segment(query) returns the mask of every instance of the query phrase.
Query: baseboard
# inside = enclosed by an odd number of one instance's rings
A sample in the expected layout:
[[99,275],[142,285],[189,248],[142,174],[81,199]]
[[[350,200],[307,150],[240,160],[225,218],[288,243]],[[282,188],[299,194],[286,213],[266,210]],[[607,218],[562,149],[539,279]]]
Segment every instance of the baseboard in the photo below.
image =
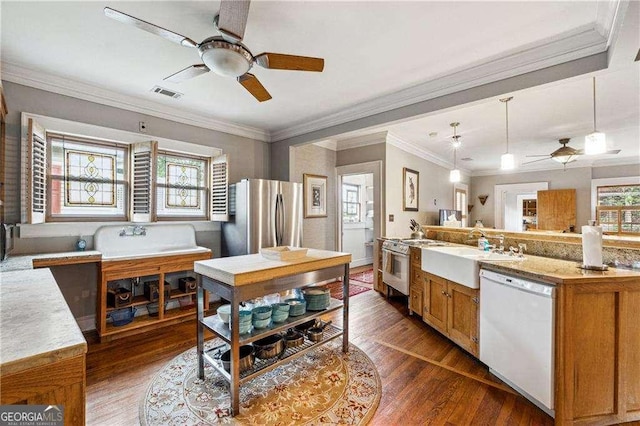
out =
[[79,327],[82,332],[88,331],[97,329],[96,328],[95,321],[96,316],[94,315],[89,315],[85,316],[76,318]]
[[373,258],[361,258],[363,259],[359,259],[353,260],[350,264],[350,268],[353,268],[368,265],[373,263]]

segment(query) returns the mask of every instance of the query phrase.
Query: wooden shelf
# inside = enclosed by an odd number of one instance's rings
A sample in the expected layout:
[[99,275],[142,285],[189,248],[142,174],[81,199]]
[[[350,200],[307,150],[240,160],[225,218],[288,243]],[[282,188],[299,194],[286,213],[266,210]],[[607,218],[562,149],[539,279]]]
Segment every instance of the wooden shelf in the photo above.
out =
[[[339,309],[343,307],[342,301],[335,299],[331,299],[329,307],[321,311],[308,311],[303,315],[294,317],[290,317],[282,323],[276,323],[269,327],[262,329],[254,329],[249,333],[240,335],[239,345],[244,345],[250,343],[268,335],[273,334],[277,332],[284,331],[297,325]],[[217,334],[227,343],[231,343],[231,331],[228,324],[222,322],[216,314],[203,318],[202,324],[211,331]]]
[[131,304],[118,308],[111,307],[107,307],[107,312],[110,312],[115,310],[124,309],[131,307],[139,306],[141,305],[145,305],[153,302],[149,301],[144,295],[140,295],[134,297]]
[[178,289],[171,289],[170,294],[170,299],[176,299],[187,296],[194,295],[196,294],[196,291],[188,292],[183,292],[182,290]]

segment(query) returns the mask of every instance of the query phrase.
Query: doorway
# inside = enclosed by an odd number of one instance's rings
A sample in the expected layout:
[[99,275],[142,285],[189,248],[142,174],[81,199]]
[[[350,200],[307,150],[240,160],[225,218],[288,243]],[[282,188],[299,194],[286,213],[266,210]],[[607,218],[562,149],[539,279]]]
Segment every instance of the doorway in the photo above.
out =
[[523,230],[523,200],[535,198],[533,194],[537,194],[537,190],[548,190],[548,182],[537,182],[533,183],[511,184],[505,184],[495,185],[494,190],[495,199],[494,210],[494,225],[496,229],[501,229],[513,231],[519,231]]
[[380,181],[380,162],[373,162],[353,165],[336,167],[338,200],[337,204],[338,230],[337,239],[340,251],[352,253],[352,260],[350,267],[355,267],[373,264],[376,240],[381,234],[380,220],[382,216],[380,209],[381,204]]

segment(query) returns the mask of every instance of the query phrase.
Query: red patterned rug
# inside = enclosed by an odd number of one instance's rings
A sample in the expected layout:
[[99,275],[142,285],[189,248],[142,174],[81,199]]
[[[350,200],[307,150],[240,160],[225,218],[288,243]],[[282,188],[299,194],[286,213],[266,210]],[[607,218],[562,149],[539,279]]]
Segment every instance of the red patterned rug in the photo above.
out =
[[362,272],[350,274],[349,278],[350,280],[357,281],[369,284],[373,284],[373,277],[374,279],[373,271],[374,270],[370,269],[369,270]]
[[[342,281],[335,281],[337,282],[330,283],[325,286],[330,289],[330,293],[331,297],[339,300],[343,300],[343,285]],[[349,284],[349,297],[371,290],[371,288],[350,283]]]

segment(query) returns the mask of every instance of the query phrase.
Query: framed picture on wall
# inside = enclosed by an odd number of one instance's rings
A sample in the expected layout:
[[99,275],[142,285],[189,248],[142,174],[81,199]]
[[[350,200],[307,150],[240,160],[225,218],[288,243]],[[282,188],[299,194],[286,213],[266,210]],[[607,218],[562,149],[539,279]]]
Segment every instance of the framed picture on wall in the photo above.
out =
[[403,168],[403,211],[418,211],[419,203],[419,172],[407,168]]
[[327,176],[308,174],[303,174],[304,216],[306,218],[312,218],[327,217]]

